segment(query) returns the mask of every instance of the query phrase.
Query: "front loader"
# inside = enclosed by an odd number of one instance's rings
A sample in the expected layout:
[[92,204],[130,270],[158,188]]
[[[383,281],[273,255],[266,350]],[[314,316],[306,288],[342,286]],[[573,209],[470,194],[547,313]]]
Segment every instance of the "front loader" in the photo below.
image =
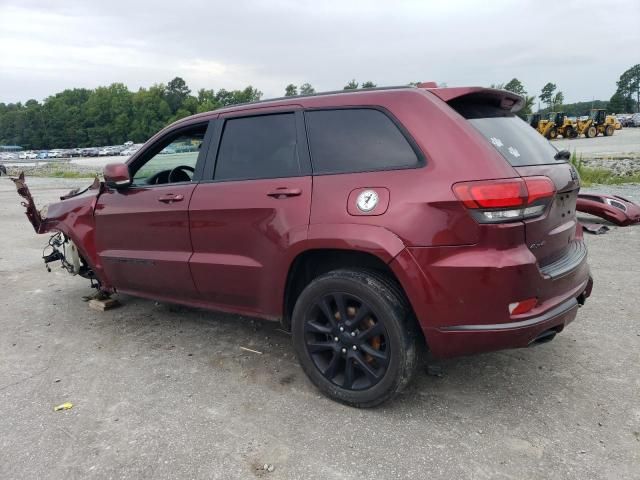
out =
[[578,135],[583,135],[588,138],[593,138],[600,134],[607,136],[613,135],[615,131],[615,123],[613,120],[613,116],[607,115],[605,109],[591,109],[589,117],[585,120],[578,120],[576,124]]

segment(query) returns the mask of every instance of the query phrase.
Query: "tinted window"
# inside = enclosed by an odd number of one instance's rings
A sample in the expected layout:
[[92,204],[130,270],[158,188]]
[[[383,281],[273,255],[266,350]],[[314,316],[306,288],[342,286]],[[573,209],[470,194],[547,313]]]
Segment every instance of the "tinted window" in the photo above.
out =
[[493,106],[472,103],[468,104],[463,103],[458,105],[451,105],[468,120],[494,147],[512,166],[520,166],[559,163],[554,157],[557,151],[546,139],[527,123],[512,113]]
[[387,115],[375,109],[340,109],[335,110],[309,111],[305,113],[314,172],[322,173],[369,171],[374,170],[413,167],[419,163],[417,156],[405,137]]
[[295,113],[286,113],[226,120],[216,164],[215,179],[220,180],[228,180],[272,178],[295,176],[300,174],[297,147]]

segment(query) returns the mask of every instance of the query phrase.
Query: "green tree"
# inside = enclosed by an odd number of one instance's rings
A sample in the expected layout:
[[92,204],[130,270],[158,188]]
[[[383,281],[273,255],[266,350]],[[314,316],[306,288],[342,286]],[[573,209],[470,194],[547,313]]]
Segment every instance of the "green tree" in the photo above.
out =
[[167,84],[166,91],[167,101],[173,113],[178,111],[191,92],[186,83],[181,77],[176,77]]
[[542,88],[541,93],[539,97],[542,102],[548,105],[549,109],[553,102],[554,93],[557,87],[554,83],[549,82]]
[[297,86],[293,84],[290,84],[285,87],[285,96],[296,96],[298,95],[298,91]]
[[558,91],[553,97],[552,99],[551,106],[552,111],[558,111],[562,110],[562,105],[564,101],[564,96],[562,92]]
[[626,100],[624,96],[618,91],[616,91],[611,98],[609,102],[608,108],[611,113],[617,113],[626,112]]
[[359,84],[355,79],[353,79],[345,85],[343,89],[346,90],[358,89]]
[[527,92],[522,84],[518,79],[514,77],[514,78],[505,84],[504,83],[503,89],[517,94],[521,96],[526,96]]
[[617,91],[625,100],[625,109],[628,111],[633,111],[640,112],[640,64],[636,64],[624,72],[620,77],[617,83]]
[[300,87],[300,93],[303,95],[308,95],[315,94],[316,92],[314,88],[308,83],[303,83]]
[[371,81],[367,81],[362,83],[361,88],[375,88],[377,85]]

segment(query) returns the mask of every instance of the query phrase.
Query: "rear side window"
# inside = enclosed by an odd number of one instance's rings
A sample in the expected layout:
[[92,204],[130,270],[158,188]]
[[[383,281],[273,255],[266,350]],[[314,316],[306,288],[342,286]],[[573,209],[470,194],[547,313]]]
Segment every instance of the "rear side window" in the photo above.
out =
[[514,114],[494,106],[479,103],[451,102],[451,106],[468,120],[494,147],[512,166],[524,166],[550,164],[562,162],[553,158],[558,151],[541,135],[527,123]]
[[416,167],[419,163],[418,156],[403,134],[390,118],[381,111],[373,109],[338,109],[334,110],[318,110],[305,112],[308,135],[314,173],[333,173],[356,172]]
[[214,176],[216,180],[237,180],[288,177],[301,175],[298,157],[295,113],[287,113],[230,119],[226,121],[217,158]]

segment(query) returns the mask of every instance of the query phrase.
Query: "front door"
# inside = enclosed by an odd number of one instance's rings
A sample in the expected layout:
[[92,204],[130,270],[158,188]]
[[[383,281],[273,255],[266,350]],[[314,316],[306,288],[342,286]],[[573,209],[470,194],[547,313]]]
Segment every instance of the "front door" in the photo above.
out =
[[107,276],[118,291],[149,297],[180,301],[194,299],[198,296],[189,269],[189,261],[192,251],[189,227],[188,207],[196,185],[196,180],[206,155],[205,133],[208,127],[206,123],[172,131],[152,144],[133,159],[129,166],[132,183],[129,187],[117,190],[109,189],[99,197],[95,211],[97,252]]
[[310,213],[312,180],[301,114],[291,111],[222,119],[216,136],[217,152],[211,147],[207,164],[210,177],[198,185],[192,197],[190,208],[191,233],[194,252],[190,263],[193,277],[203,301],[224,309],[275,317],[280,314],[283,302],[282,291],[287,272],[291,244],[306,239]]

